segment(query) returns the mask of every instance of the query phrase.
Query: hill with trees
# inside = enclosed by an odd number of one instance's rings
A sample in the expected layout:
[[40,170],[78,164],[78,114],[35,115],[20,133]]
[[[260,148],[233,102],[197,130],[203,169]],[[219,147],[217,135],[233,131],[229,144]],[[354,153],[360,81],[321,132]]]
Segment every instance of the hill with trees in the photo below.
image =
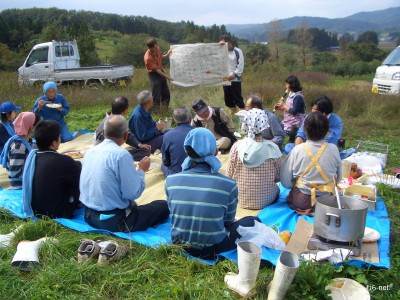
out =
[[[230,35],[224,25],[220,26],[214,25],[210,27],[198,26],[191,22],[167,22],[144,16],[123,16],[98,12],[67,10],[55,8],[44,9],[40,8],[33,8],[29,9],[8,9],[0,12],[0,69],[16,69],[22,62],[27,53],[35,44],[51,40],[61,40],[76,39],[80,50],[82,66],[101,63],[95,49],[95,38],[105,32],[113,32],[123,36],[123,42],[128,44],[118,46],[118,40],[114,40],[118,50],[127,50],[130,46],[134,48],[138,42],[142,43],[145,51],[145,42],[148,37],[155,37],[165,45],[183,43],[208,42],[218,42],[221,35],[226,34]],[[118,52],[113,55],[111,62],[120,62],[126,59],[125,63],[132,63],[137,66],[143,65],[143,57],[138,60],[136,52],[129,56],[133,49],[127,53]]]
[[[291,29],[298,27],[302,22],[306,22],[310,28],[317,28],[336,33],[341,34],[348,32],[359,34],[366,31],[371,30],[381,33],[381,32],[400,31],[400,7],[396,7],[372,12],[362,12],[343,18],[337,18],[333,19],[317,17],[305,17],[307,16],[289,18],[280,20],[282,24],[283,30],[286,34]],[[246,39],[252,42],[262,42],[267,41],[267,32],[271,30],[273,21],[268,23],[256,24],[245,24],[241,25],[235,24],[227,24],[226,29],[236,36],[242,39]]]

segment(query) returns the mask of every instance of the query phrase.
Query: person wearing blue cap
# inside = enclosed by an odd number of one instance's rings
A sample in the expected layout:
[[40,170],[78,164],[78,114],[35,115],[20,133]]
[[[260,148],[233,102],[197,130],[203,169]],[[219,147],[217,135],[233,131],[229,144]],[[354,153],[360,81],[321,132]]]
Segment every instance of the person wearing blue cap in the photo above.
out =
[[55,120],[60,124],[61,128],[61,142],[67,142],[72,140],[72,136],[68,129],[64,118],[69,112],[70,107],[65,97],[61,94],[57,94],[57,86],[54,82],[50,81],[43,84],[43,93],[44,95],[37,99],[35,103],[33,108],[33,112],[40,114],[43,120]]
[[4,147],[4,146],[11,137],[15,135],[15,132],[13,122],[16,116],[16,111],[21,110],[21,107],[17,106],[12,102],[11,101],[8,101],[1,103],[0,108],[0,153],[1,153]]
[[166,178],[165,188],[168,204],[171,214],[171,220],[172,224],[171,235],[173,243],[184,245],[184,250],[191,255],[207,259],[215,259],[216,255],[222,252],[236,249],[235,239],[242,237],[237,232],[238,226],[253,227],[256,221],[261,222],[258,217],[245,217],[235,222],[235,218],[238,201],[238,187],[235,180],[223,175],[218,172],[222,165],[216,156],[217,150],[216,141],[212,132],[205,128],[195,128],[188,133],[184,142],[184,148],[188,156],[182,164],[182,172],[170,175]]

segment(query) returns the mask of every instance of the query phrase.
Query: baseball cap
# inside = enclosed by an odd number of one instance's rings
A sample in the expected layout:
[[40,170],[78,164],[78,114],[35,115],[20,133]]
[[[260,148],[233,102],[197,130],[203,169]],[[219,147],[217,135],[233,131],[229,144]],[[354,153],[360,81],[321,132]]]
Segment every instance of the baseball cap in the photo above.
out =
[[9,113],[13,111],[21,110],[21,107],[17,106],[12,102],[11,101],[7,101],[0,104],[0,113]]
[[193,110],[195,111],[197,115],[200,115],[207,111],[208,107],[208,106],[204,100],[200,99],[197,99],[193,101],[192,106]]

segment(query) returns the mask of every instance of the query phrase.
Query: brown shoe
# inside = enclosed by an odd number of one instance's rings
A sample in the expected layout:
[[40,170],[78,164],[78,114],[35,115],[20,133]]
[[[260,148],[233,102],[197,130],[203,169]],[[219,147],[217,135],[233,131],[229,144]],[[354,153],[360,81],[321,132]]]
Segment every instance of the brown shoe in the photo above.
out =
[[119,244],[115,241],[106,241],[99,244],[101,248],[98,260],[98,264],[104,265],[107,264],[117,261],[128,253],[128,248],[124,245]]
[[100,247],[98,243],[92,240],[88,239],[82,239],[80,245],[78,249],[78,263],[83,263],[89,259],[93,258],[97,258],[100,252]]

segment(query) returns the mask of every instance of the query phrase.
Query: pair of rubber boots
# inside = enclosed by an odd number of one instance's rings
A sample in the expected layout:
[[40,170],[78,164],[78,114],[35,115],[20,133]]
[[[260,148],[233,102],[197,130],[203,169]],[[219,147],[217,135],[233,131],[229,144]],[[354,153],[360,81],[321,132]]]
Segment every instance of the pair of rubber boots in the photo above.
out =
[[[239,242],[237,247],[238,251],[238,262],[239,274],[229,273],[225,276],[224,280],[228,287],[239,294],[244,297],[250,296],[254,292],[261,259],[261,248],[252,242]],[[297,255],[287,251],[283,251],[278,261],[273,280],[268,287],[269,292],[268,297],[269,300],[284,299],[287,291],[294,277],[299,265],[298,259]]]

